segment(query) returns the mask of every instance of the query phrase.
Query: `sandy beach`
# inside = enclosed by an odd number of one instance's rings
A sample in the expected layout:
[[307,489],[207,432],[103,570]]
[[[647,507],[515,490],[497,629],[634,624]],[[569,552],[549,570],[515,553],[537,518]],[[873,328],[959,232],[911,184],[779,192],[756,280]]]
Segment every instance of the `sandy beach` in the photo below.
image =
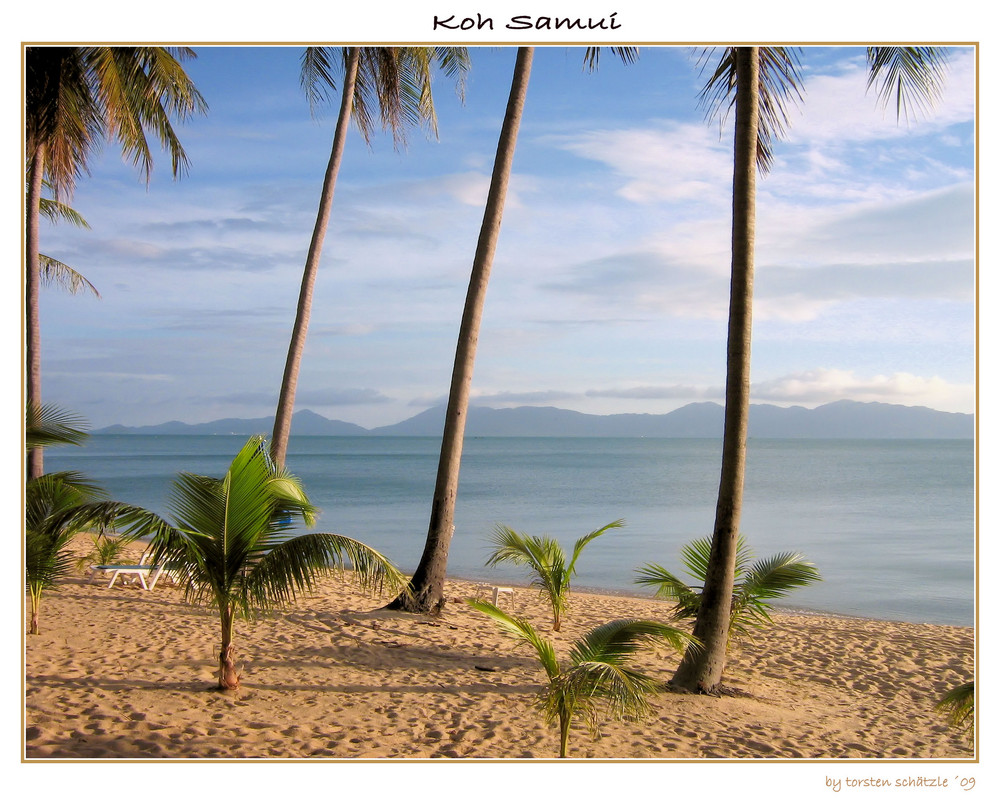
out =
[[[29,759],[284,758],[288,759],[555,758],[559,737],[532,705],[545,677],[534,656],[462,600],[489,591],[473,582],[448,581],[448,604],[440,618],[375,612],[384,601],[358,592],[348,574],[328,577],[293,608],[237,628],[238,662],[243,665],[242,688],[226,694],[215,689],[218,618],[211,610],[186,604],[178,588],[162,581],[152,591],[88,581],[82,572],[43,597],[39,636],[25,636],[25,757]],[[576,758],[669,759],[733,758],[968,759],[974,756],[968,740],[949,727],[933,705],[946,690],[974,677],[974,634],[971,628],[887,622],[780,612],[773,627],[733,652],[724,681],[734,694],[720,697],[659,693],[651,719],[627,724],[606,722],[595,740],[581,722],[573,731],[569,753]],[[619,617],[668,618],[669,604],[652,600],[574,592],[562,633],[550,633],[546,605],[534,590],[516,588],[509,610],[536,623],[565,658],[572,640],[595,625]],[[667,681],[680,658],[672,650],[660,649],[640,655],[644,670]]]

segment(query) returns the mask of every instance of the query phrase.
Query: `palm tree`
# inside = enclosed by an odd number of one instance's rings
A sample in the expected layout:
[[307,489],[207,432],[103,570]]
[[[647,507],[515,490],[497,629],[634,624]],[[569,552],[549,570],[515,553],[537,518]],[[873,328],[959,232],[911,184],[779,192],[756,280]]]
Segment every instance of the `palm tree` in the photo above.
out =
[[[187,48],[139,47],[26,47],[24,51],[25,81],[25,154],[27,167],[25,316],[26,336],[26,398],[32,405],[41,405],[39,289],[42,280],[39,235],[43,182],[49,182],[59,200],[72,194],[77,178],[87,172],[89,157],[107,139],[118,139],[124,154],[150,178],[153,163],[146,132],[150,130],[169,151],[175,177],[187,165],[186,157],[170,121],[171,114],[181,119],[208,108],[179,63],[195,54]],[[36,447],[28,455],[28,476],[34,479],[43,473],[42,450]]]
[[[444,603],[444,583],[451,540],[454,532],[454,518],[465,429],[471,395],[471,386],[488,284],[500,231],[517,138],[526,98],[534,52],[533,47],[520,47],[517,52],[509,97],[498,143],[496,155],[458,336],[428,530],[423,551],[407,592],[389,604],[389,608],[428,613],[439,612]],[[637,48],[617,47],[612,49],[626,63],[636,60]],[[585,60],[591,70],[597,68],[600,48],[587,48]]]
[[26,585],[30,599],[30,634],[39,634],[39,610],[43,593],[57,584],[70,572],[74,564],[74,554],[68,547],[72,539],[96,520],[96,514],[90,518],[85,514],[87,505],[99,500],[103,494],[101,489],[77,473],[63,472],[46,474],[28,480],[25,486],[25,569]]
[[518,47],[508,101],[499,139],[486,205],[472,268],[462,320],[460,325],[427,537],[420,561],[412,577],[407,594],[390,603],[389,608],[437,613],[443,604],[443,589],[450,543],[454,528],[454,511],[473,372],[488,283],[499,235],[518,133],[525,103],[534,51],[533,47]]
[[340,109],[312,236],[307,254],[296,312],[277,405],[271,443],[271,458],[281,467],[285,462],[300,368],[311,314],[312,296],[332,207],[336,183],[346,143],[350,121],[354,122],[368,144],[375,128],[373,106],[378,108],[383,127],[391,129],[396,145],[405,143],[405,127],[419,122],[437,131],[431,91],[431,68],[434,61],[448,76],[457,76],[460,89],[469,65],[467,48],[441,47],[352,47],[348,48],[310,47],[304,51],[301,73],[301,83],[313,108],[327,97],[326,90],[335,88],[335,62],[340,60],[343,74]]
[[563,614],[567,611],[570,580],[575,571],[575,564],[584,547],[596,538],[611,529],[623,527],[624,520],[617,520],[578,539],[574,545],[571,561],[567,566],[565,552],[553,538],[532,536],[517,532],[501,524],[495,528],[492,543],[496,549],[487,560],[486,565],[492,567],[505,562],[517,565],[526,565],[532,570],[532,585],[540,588],[549,599],[553,615],[553,631],[560,631]]
[[[74,563],[74,556],[68,545],[79,532],[96,525],[102,531],[107,524],[102,516],[106,506],[100,502],[105,494],[97,485],[75,472],[62,472],[29,478],[25,486],[25,577],[30,599],[30,634],[39,634],[38,618],[42,594],[57,584],[68,574]],[[84,419],[50,404],[38,408],[29,402],[26,411],[25,436],[25,450],[47,445],[80,445],[87,437]],[[114,504],[124,510],[127,504]]]
[[[822,580],[814,565],[805,561],[801,554],[785,552],[754,562],[752,552],[741,533],[737,541],[737,553],[734,577],[734,589],[730,610],[729,637],[745,637],[751,628],[758,628],[770,622],[771,601],[787,596],[792,590]],[[656,587],[656,597],[676,602],[674,613],[677,618],[693,618],[697,616],[701,603],[710,560],[711,541],[708,537],[693,541],[681,550],[686,570],[701,585],[691,586],[661,566],[651,562],[638,569],[637,584]]]
[[567,758],[570,729],[576,715],[582,715],[591,728],[592,734],[597,735],[600,717],[605,714],[617,720],[638,720],[650,712],[649,698],[659,687],[655,680],[628,665],[628,661],[642,648],[664,643],[682,652],[692,639],[686,633],[670,625],[654,621],[631,619],[618,620],[598,626],[573,643],[567,667],[560,666],[553,644],[541,637],[527,621],[517,618],[486,602],[470,600],[469,605],[492,618],[507,631],[534,649],[548,678],[548,685],[537,703],[548,724],[559,722],[560,742],[560,758]]
[[150,563],[167,566],[184,580],[187,599],[214,607],[219,611],[221,630],[218,675],[220,689],[237,689],[241,681],[234,662],[234,624],[239,615],[247,619],[293,601],[297,592],[310,589],[320,575],[351,564],[361,585],[377,592],[387,585],[392,593],[405,584],[405,578],[381,553],[349,537],[326,532],[292,536],[295,518],[312,525],[317,510],[310,504],[298,479],[274,464],[268,457],[262,437],[252,437],[239,452],[222,479],[182,473],[175,482],[173,499],[174,525],[150,512],[110,512],[129,535],[150,535]]
[[[732,255],[724,435],[721,475],[711,549],[694,635],[703,643],[704,650],[686,653],[671,683],[682,690],[712,692],[719,686],[725,666],[743,495],[750,394],[750,357],[754,268],[756,173],[769,171],[772,160],[772,139],[780,135],[786,122],[785,105],[789,98],[800,97],[801,80],[797,57],[789,49],[778,47],[727,47],[701,96],[712,103],[713,111],[725,114],[731,106],[735,108]],[[897,116],[908,109],[909,96],[933,99],[940,91],[944,60],[943,50],[931,47],[868,48],[870,71],[869,88],[884,76],[883,104],[894,94],[897,99]]]

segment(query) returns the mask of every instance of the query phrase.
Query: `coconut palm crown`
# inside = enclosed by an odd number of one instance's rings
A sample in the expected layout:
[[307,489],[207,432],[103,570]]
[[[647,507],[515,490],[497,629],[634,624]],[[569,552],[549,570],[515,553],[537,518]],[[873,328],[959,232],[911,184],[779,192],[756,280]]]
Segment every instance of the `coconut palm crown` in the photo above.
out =
[[[747,637],[752,629],[771,623],[770,611],[774,600],[787,596],[792,590],[822,580],[818,570],[798,553],[783,552],[762,560],[754,561],[753,553],[742,534],[738,536],[735,578],[729,629],[730,639]],[[702,603],[704,585],[710,561],[711,541],[708,537],[693,541],[681,550],[686,571],[701,585],[691,586],[660,565],[649,563],[638,569],[637,584],[656,587],[656,597],[676,602],[675,616],[679,618],[695,618]]]
[[234,661],[233,630],[236,616],[250,619],[294,600],[296,593],[310,589],[321,574],[350,565],[362,586],[377,592],[386,586],[393,592],[406,583],[404,577],[381,553],[349,537],[331,533],[291,534],[298,518],[309,524],[315,523],[316,508],[309,502],[299,480],[273,463],[265,450],[263,436],[252,437],[236,456],[222,479],[184,473],[177,478],[172,499],[174,525],[147,511],[142,517],[123,517],[130,533],[151,534],[152,564],[162,564],[183,580],[187,599],[219,609],[222,639],[219,660],[219,686],[225,690],[240,687]]

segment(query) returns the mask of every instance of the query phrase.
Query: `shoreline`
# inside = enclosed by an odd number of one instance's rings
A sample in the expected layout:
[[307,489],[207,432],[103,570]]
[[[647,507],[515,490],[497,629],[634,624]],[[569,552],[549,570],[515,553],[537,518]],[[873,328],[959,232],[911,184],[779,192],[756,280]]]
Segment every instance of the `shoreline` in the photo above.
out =
[[[772,613],[795,616],[831,618],[899,624],[948,627],[975,629],[974,624],[960,624],[910,620],[844,613],[800,607],[790,607],[777,604],[772,607]],[[571,592],[614,598],[630,599],[664,605],[668,604],[652,595],[630,590],[588,586],[571,586]],[[466,584],[491,588],[496,586],[509,587],[537,594],[537,589],[521,581],[475,578],[469,576],[448,574],[447,580]],[[133,543],[137,546],[144,546],[148,544],[148,539],[139,538]],[[412,575],[412,570],[403,571],[407,576]]]
[[[360,593],[349,574],[331,574],[293,606],[237,628],[237,665],[243,669],[243,687],[227,694],[215,689],[218,615],[185,602],[179,589],[162,581],[152,591],[93,582],[78,574],[44,596],[40,616],[41,635],[24,637],[24,757],[30,761],[82,758],[203,759],[552,759],[558,756],[558,735],[533,706],[546,678],[534,654],[462,602],[488,584],[448,578],[444,613],[435,617],[380,611],[387,600]],[[973,677],[975,636],[972,628],[775,612],[773,626],[732,651],[723,684],[740,695],[655,694],[653,716],[640,722],[601,721],[601,737],[592,739],[582,722],[571,733],[572,758],[641,760],[754,759],[881,759],[972,760],[975,752],[967,739],[949,727],[934,705],[945,691]],[[592,627],[621,616],[667,620],[670,604],[654,599],[598,595],[574,588],[563,632],[551,633],[547,608],[535,590],[519,586],[505,609],[533,623],[564,660],[574,640]],[[637,664],[653,678],[668,681],[680,658],[674,651],[660,647],[638,655]]]
[[[922,621],[843,613],[832,611],[813,609],[798,606],[792,607],[775,604],[772,608],[772,613],[790,616],[829,618],[893,624],[904,624],[914,626],[933,626],[975,629],[974,624],[953,624],[928,621]],[[570,592],[613,598],[631,599],[667,605],[668,603],[649,594],[638,593],[630,590],[619,590],[612,588],[573,585]],[[498,586],[509,587],[537,593],[537,589],[531,587],[523,582],[490,580],[448,575],[448,579],[468,584],[492,587]]]

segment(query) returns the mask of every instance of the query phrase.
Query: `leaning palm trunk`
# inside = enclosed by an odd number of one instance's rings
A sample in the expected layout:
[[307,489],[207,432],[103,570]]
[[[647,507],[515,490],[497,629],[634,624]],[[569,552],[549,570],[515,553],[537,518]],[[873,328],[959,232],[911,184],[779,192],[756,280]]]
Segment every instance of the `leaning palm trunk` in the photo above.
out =
[[736,55],[737,85],[733,196],[732,267],[728,342],[725,423],[721,475],[711,553],[703,595],[693,634],[704,646],[698,652],[688,649],[671,683],[684,690],[710,692],[719,685],[725,667],[743,493],[750,396],[750,367],[755,225],[755,192],[759,97],[759,47],[740,47]]
[[[39,145],[31,156],[26,204],[26,235],[25,242],[26,264],[25,291],[25,364],[26,368],[25,389],[27,404],[38,409],[41,405],[40,305],[39,300],[40,283],[39,222],[42,185],[44,170],[44,147]],[[42,448],[36,445],[27,452],[26,478],[31,479],[40,477],[44,473]]]
[[488,283],[499,235],[518,132],[525,101],[534,48],[519,47],[509,97],[500,137],[458,339],[428,532],[423,553],[406,595],[401,595],[389,604],[389,608],[420,612],[438,611],[443,603],[443,589],[453,525],[465,429],[479,334]]
[[342,91],[342,100],[329,161],[325,176],[312,237],[307,255],[296,313],[274,423],[271,445],[272,460],[280,467],[285,463],[300,367],[304,351],[311,310],[313,292],[331,212],[337,178],[346,144],[360,56],[360,47],[349,48]]

